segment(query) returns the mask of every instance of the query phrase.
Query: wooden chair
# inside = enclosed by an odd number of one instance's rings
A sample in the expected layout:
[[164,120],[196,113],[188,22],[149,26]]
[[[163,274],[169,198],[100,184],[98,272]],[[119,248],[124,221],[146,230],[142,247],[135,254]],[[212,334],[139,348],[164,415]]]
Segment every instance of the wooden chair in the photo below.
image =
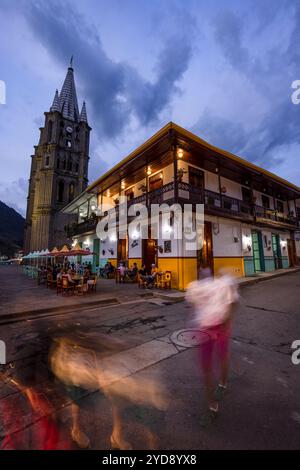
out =
[[166,271],[161,277],[159,281],[159,283],[158,287],[165,288],[165,289],[167,288],[171,289],[171,271]]
[[50,288],[56,286],[56,280],[53,280],[53,275],[50,273],[48,273],[47,276],[46,284],[47,288],[50,287]]
[[62,292],[62,280],[59,278],[58,277],[56,284],[57,291],[57,295]]
[[89,279],[87,282],[88,290],[90,290],[95,293],[96,292],[97,280],[95,279]]
[[75,286],[75,290],[78,295],[84,295],[88,293],[88,286],[87,282],[83,282],[85,281],[84,278],[82,278],[79,283],[79,284]]
[[66,293],[70,293],[70,291],[73,295],[74,291],[74,285],[70,284],[67,276],[62,276],[62,294]]
[[138,287],[141,288],[146,288],[147,284],[147,283],[138,272]]

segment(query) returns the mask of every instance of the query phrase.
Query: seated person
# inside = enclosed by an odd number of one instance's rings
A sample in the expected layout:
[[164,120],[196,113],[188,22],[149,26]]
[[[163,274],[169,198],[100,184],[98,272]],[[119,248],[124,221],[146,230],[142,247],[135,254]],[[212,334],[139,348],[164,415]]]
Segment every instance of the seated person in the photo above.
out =
[[53,280],[56,280],[57,279],[58,271],[56,267],[55,265],[52,271]]
[[147,288],[151,288],[154,287],[154,284],[156,276],[158,272],[158,270],[155,264],[152,264],[151,267],[151,273],[150,275],[142,276],[142,277],[146,282]]
[[146,276],[147,275],[147,271],[145,263],[143,266],[142,264],[142,268],[137,272],[142,276]]
[[83,274],[83,277],[89,279],[90,275],[91,275],[90,271],[88,267],[85,267]]
[[134,263],[132,267],[128,272],[128,277],[132,280],[134,280],[136,277],[138,273],[138,268],[137,263]]
[[65,270],[61,269],[60,270],[56,277],[57,280],[61,281],[62,277],[64,273],[64,271]]
[[72,271],[71,269],[67,269],[69,270],[65,273],[63,273],[63,276],[66,276],[68,280],[69,283],[71,284],[75,284],[75,283],[72,278]]
[[111,273],[112,274],[114,272],[114,268],[110,261],[108,261],[105,266],[104,269],[104,276],[108,279]]

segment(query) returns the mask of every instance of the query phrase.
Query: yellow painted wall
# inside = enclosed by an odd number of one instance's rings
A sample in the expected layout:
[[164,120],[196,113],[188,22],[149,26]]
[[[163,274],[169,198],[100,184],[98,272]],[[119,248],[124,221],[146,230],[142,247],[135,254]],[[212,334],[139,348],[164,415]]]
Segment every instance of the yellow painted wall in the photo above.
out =
[[189,283],[197,279],[197,262],[196,258],[169,258],[158,258],[158,269],[164,271],[171,271],[172,275],[172,288],[178,289],[182,290],[186,288]]
[[140,270],[141,266],[142,268],[142,258],[129,258],[128,261],[128,265],[130,269],[135,262]]
[[225,269],[229,273],[237,277],[243,277],[244,275],[244,262],[242,257],[227,257],[221,258],[214,258],[214,274],[218,274],[220,270]]
[[108,261],[110,261],[112,265],[116,268],[117,268],[117,259],[113,259],[109,258]]

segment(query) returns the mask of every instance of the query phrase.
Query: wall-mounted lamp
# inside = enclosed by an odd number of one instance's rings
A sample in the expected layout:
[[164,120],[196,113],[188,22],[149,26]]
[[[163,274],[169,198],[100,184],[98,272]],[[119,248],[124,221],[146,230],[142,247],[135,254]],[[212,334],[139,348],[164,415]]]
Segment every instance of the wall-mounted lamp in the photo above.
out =
[[223,194],[227,192],[227,188],[224,186],[222,187],[221,188],[221,193],[223,193]]
[[151,168],[149,165],[147,168],[147,175],[150,176],[152,172],[151,169]]
[[245,234],[242,239],[243,249],[250,252],[252,249],[252,240],[250,235]]
[[141,192],[145,193],[147,190],[147,186],[145,184],[141,184],[143,185],[139,186],[139,188],[138,188]]
[[212,226],[213,231],[214,235],[218,235],[220,231],[220,228],[219,223],[213,223]]
[[183,150],[184,149],[178,149],[177,153],[178,157],[178,158],[182,158],[184,153]]
[[282,249],[285,250],[287,246],[287,244],[286,240],[281,240],[280,243]]
[[131,234],[131,238],[134,240],[136,240],[140,238],[140,234],[138,230],[135,229]]

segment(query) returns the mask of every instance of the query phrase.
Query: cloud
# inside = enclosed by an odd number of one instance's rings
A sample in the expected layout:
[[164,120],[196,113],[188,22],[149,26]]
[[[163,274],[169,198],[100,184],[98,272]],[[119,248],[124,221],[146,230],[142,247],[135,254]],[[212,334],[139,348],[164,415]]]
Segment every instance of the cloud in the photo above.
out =
[[0,200],[4,202],[10,207],[14,208],[15,210],[23,216],[25,216],[26,212],[27,198],[28,186],[28,182],[23,178],[18,178],[20,179],[10,182],[0,182]]
[[86,24],[84,17],[75,10],[74,5],[67,2],[62,3],[54,0],[47,2],[26,2],[24,13],[31,30],[47,51],[54,59],[65,65],[69,57],[74,53],[76,66],[76,74],[82,87],[82,92],[87,99],[92,116],[92,122],[96,123],[94,129],[99,138],[103,137],[112,139],[122,133],[129,123],[132,117],[137,117],[141,125],[146,125],[158,119],[159,114],[170,104],[173,96],[179,91],[178,83],[187,69],[192,55],[192,34],[187,35],[167,41],[159,55],[156,67],[156,79],[152,82],[143,78],[136,69],[126,63],[113,61],[104,51],[99,34],[90,26]]
[[180,92],[177,84],[188,68],[192,55],[192,51],[191,38],[185,35],[179,35],[168,40],[163,49],[159,55],[156,66],[157,76],[156,80],[152,83],[142,79],[135,70],[131,68],[127,68],[126,79],[126,93],[132,106],[142,125],[147,125],[158,120],[160,112],[166,108],[170,103],[174,95]]
[[226,10],[221,12],[216,16],[214,24],[214,31],[215,39],[221,48],[225,57],[232,66],[244,70],[248,68],[249,62],[249,54],[247,48],[243,46],[242,27],[242,19],[235,13],[229,10]]
[[[215,41],[228,65],[241,76],[241,80],[247,80],[249,84],[267,102],[267,110],[261,115],[257,109],[257,121],[250,126],[246,116],[243,120],[243,114],[247,114],[247,109],[237,107],[238,119],[234,121],[205,109],[193,127],[194,131],[202,133],[209,141],[247,158],[263,166],[270,168],[280,166],[286,157],[282,149],[288,150],[289,146],[300,143],[300,106],[293,105],[291,101],[291,81],[300,78],[299,61],[299,52],[296,46],[300,35],[300,7],[294,5],[289,8],[287,2],[281,2],[279,6],[281,10],[285,7],[285,14],[284,19],[278,12],[268,16],[268,20],[264,24],[264,28],[256,31],[256,36],[253,36],[242,17],[233,11],[224,11],[215,18],[213,25]],[[283,23],[292,25],[286,47],[277,40],[277,35],[282,29]],[[262,36],[268,37],[271,33],[270,47],[261,47]],[[254,21],[252,16],[251,26],[254,31]],[[254,103],[249,102],[249,108]],[[251,23],[248,16],[247,21]]]

